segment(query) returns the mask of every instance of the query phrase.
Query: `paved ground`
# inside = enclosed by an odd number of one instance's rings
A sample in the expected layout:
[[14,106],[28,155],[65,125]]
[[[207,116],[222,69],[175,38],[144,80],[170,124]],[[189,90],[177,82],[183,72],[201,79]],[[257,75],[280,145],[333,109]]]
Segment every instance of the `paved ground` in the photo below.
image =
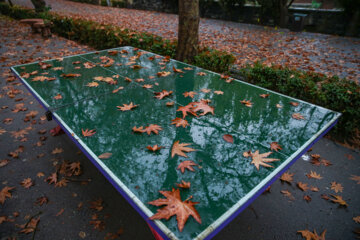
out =
[[[237,59],[236,63],[238,68],[247,63],[252,63],[256,61],[262,61],[266,64],[277,64],[286,65],[300,69],[320,72],[329,75],[336,75],[348,78],[360,82],[360,39],[348,38],[329,35],[303,32],[299,33],[290,32],[286,29],[276,29],[267,27],[216,20],[208,19],[201,19],[200,26],[200,40],[203,45],[233,53]],[[177,35],[178,16],[174,14],[168,14],[150,11],[145,11],[129,9],[112,8],[61,0],[46,0],[47,4],[51,6],[53,11],[63,15],[83,18],[103,23],[110,24],[139,31],[153,33],[169,39],[175,39]],[[32,7],[31,2],[27,0],[11,0],[15,3],[23,6]]]
[[[44,112],[37,102],[16,79],[14,82],[8,66],[21,63],[89,51],[86,47],[56,36],[48,40],[44,40],[38,35],[31,35],[30,28],[0,16],[0,80],[0,191],[7,187],[15,187],[10,191],[13,198],[7,198],[2,205],[0,197],[0,239],[147,239],[153,239],[145,222],[139,215],[121,196],[69,139],[66,135],[52,137],[48,131],[56,126],[55,121],[44,121]],[[213,239],[260,239],[303,239],[296,232],[303,229],[316,230],[319,234],[326,229],[326,239],[353,239],[357,236],[353,231],[360,226],[352,218],[360,215],[360,183],[350,179],[352,175],[360,176],[360,154],[326,139],[321,139],[309,154],[320,154],[321,158],[331,162],[332,166],[317,166],[310,163],[308,155],[296,162],[289,171],[294,174],[292,184],[283,183],[278,179],[272,186],[270,192],[262,195],[248,208],[237,217]],[[80,163],[82,175],[68,177],[66,186],[56,186],[43,181],[57,170],[61,171],[64,162],[71,163]],[[40,218],[34,238],[33,233],[25,234],[20,232],[31,217]],[[322,194],[340,195],[349,204],[346,208],[321,198]],[[319,188],[318,192],[302,191],[296,186],[297,181]],[[331,188],[331,182],[340,183],[343,187],[342,192],[335,193]],[[323,176],[320,180],[305,177],[311,170]],[[34,185],[26,189],[20,182],[30,177]],[[41,206],[35,203],[39,197],[46,197],[49,201]],[[280,194],[281,190],[287,190],[292,193],[293,199]],[[302,198],[307,194],[312,199],[309,203]],[[24,121],[27,115],[35,116],[29,121]],[[28,110],[16,112],[15,108]],[[23,130],[23,136],[19,136],[19,130]],[[61,150],[54,154],[56,148]]]

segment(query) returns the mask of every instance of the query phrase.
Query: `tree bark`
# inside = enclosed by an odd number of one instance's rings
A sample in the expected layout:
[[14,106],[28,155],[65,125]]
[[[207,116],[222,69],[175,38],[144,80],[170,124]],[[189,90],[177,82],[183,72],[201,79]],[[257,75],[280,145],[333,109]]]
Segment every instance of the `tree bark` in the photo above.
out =
[[44,0],[31,0],[32,4],[34,5],[36,13],[37,12],[43,12],[45,10],[46,4]]
[[346,33],[345,35],[348,36],[356,37],[357,35],[357,29],[359,25],[360,19],[360,10],[356,10],[353,14],[347,28]]
[[288,11],[287,0],[280,0],[280,15],[279,24],[281,28],[285,28],[287,27],[288,17]]
[[197,54],[198,50],[198,41],[199,19],[200,21],[199,14],[199,0],[179,0],[179,14],[178,37],[178,44],[176,52],[176,59],[180,61],[189,60],[187,61],[192,61]]

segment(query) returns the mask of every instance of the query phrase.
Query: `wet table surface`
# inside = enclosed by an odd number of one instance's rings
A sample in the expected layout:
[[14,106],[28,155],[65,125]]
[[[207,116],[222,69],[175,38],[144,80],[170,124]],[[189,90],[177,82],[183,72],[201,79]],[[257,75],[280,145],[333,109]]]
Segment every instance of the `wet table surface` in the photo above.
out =
[[[294,159],[332,125],[336,121],[340,114],[329,110],[236,80],[230,81],[218,74],[131,47],[124,47],[111,50],[107,50],[37,63],[15,66],[13,70],[44,106],[52,112],[54,116],[71,136],[97,165],[110,176],[110,180],[125,192],[127,198],[135,203],[148,218],[160,208],[147,203],[163,197],[158,190],[170,191],[182,181],[191,182],[191,189],[180,189],[182,201],[192,196],[191,201],[199,202],[196,206],[202,221],[201,225],[190,216],[182,232],[178,230],[176,217],[154,222],[163,232],[171,237],[181,239],[204,238],[214,231],[228,218],[244,206],[275,177],[290,165]],[[214,108],[214,113],[196,117],[191,115],[185,117],[189,125],[185,128],[172,125],[171,120],[184,117],[177,109],[192,102],[198,102],[203,99]],[[272,168],[259,167],[259,171],[251,162],[251,157],[244,157],[243,153],[249,151],[263,153],[270,152],[270,142],[278,142],[283,149],[268,156],[280,160],[270,163]],[[186,143],[196,151],[187,153],[188,158],[176,155],[171,158],[171,148],[175,141]],[[159,125],[162,129],[158,134],[134,133],[132,127],[145,127],[151,124]],[[183,174],[176,168],[184,160],[193,160],[197,165],[194,172],[186,170]],[[173,91],[171,95],[162,99],[155,98],[155,93],[164,90]],[[139,106],[129,111],[119,111],[118,106],[132,103]],[[145,147],[156,144],[165,147],[156,153],[149,152]],[[95,134],[90,137],[83,137],[82,130],[96,130]],[[222,137],[226,134],[232,135],[234,143],[225,142]],[[109,159],[100,159],[96,157],[104,153],[113,153]],[[184,96],[184,92],[196,92],[193,98]],[[304,119],[294,119],[293,113],[301,115]],[[240,102],[244,100],[250,101],[251,107]],[[174,106],[167,106],[166,102],[174,102]],[[152,85],[152,88],[144,88],[143,85]],[[174,73],[174,68],[183,71]],[[75,74],[72,78],[65,74]],[[264,99],[261,94],[269,94]]]

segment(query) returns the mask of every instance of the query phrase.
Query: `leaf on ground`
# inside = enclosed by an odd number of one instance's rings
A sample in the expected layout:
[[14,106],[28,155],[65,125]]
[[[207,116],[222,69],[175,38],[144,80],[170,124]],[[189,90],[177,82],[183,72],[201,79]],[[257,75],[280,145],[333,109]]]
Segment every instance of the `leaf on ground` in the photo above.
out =
[[224,134],[223,137],[224,141],[225,141],[232,144],[234,143],[234,139],[232,135],[228,134]]
[[180,143],[179,140],[177,141],[175,141],[172,147],[171,153],[171,157],[174,157],[176,154],[183,157],[189,157],[183,152],[188,152],[197,151],[194,149],[186,146],[192,145],[189,143]]
[[85,129],[86,130],[81,129],[82,131],[82,135],[85,137],[89,137],[93,136],[96,132],[94,128],[93,130]]
[[128,111],[133,109],[134,108],[138,107],[140,105],[134,105],[132,101],[130,104],[123,104],[123,106],[115,106],[119,109],[118,110],[124,111]]
[[67,186],[68,181],[69,182],[66,178],[62,178],[62,179],[58,181],[55,185],[55,187],[63,187]]
[[162,208],[157,210],[157,213],[150,217],[151,220],[160,219],[164,219],[168,220],[174,215],[176,215],[179,230],[181,233],[189,216],[192,216],[197,222],[201,224],[201,219],[199,214],[195,208],[194,205],[198,204],[198,202],[193,202],[188,200],[182,201],[180,195],[179,189],[172,189],[172,191],[159,191],[162,195],[166,197],[165,199],[159,199],[152,201],[147,204],[149,204],[157,206],[161,206],[166,205],[166,206]]
[[12,196],[11,192],[9,191],[13,191],[11,190],[15,189],[15,187],[11,187],[5,186],[0,192],[0,203],[3,204],[4,204],[4,203],[6,199],[7,198],[11,198]]
[[172,122],[171,124],[176,126],[177,127],[181,127],[179,126],[186,128],[186,126],[189,126],[189,124],[187,120],[177,117],[177,118],[171,120]]
[[0,135],[1,135],[7,132],[5,129],[0,128]]
[[7,165],[10,161],[7,159],[2,159],[4,160],[0,160],[0,167],[3,167]]
[[294,173],[285,172],[285,174],[284,172],[280,178],[281,181],[290,183],[290,185],[293,180]]
[[70,176],[74,175],[77,176],[81,175],[82,171],[81,170],[81,164],[78,160],[78,162],[73,162],[67,165],[66,170],[70,172]]
[[55,173],[52,173],[49,177],[45,179],[45,182],[48,182],[48,184],[54,184],[52,183],[56,184],[57,182],[57,172],[53,172]]
[[300,233],[304,239],[305,238],[307,240],[325,240],[326,229],[321,233],[320,237],[317,233],[315,229],[314,232],[310,232],[309,230],[300,230],[296,232],[299,233]]
[[314,192],[318,192],[319,190],[319,188],[317,187],[312,186],[311,185],[310,190]]
[[61,215],[61,213],[62,215],[64,211],[63,207],[55,216],[57,217]]
[[176,186],[177,184],[177,187],[181,188],[188,189],[191,187],[191,183],[189,182],[185,182],[183,179],[179,185],[177,182]]
[[352,218],[356,223],[360,223],[360,216],[357,216]]
[[287,197],[291,200],[295,200],[294,196],[291,194],[292,193],[287,190],[281,190],[281,193]]
[[345,200],[343,200],[342,196],[336,195],[332,195],[332,194],[330,195],[334,198],[330,198],[331,201],[335,203],[337,203],[341,206],[343,206],[347,207],[348,205]]
[[302,198],[308,202],[310,202],[312,200],[310,196],[308,195],[306,195]]
[[325,159],[323,159],[319,162],[323,165],[326,166],[330,166],[333,164],[331,162]]
[[298,182],[297,185],[297,187],[303,191],[307,191],[309,188],[307,184],[306,183]]
[[160,150],[165,147],[161,146],[158,146],[157,144],[153,146],[150,146],[150,145],[146,147],[149,151],[155,152]]
[[310,178],[319,179],[319,180],[323,178],[319,175],[321,174],[315,173],[317,172],[310,171],[310,174],[306,174],[306,175],[310,180]]
[[55,148],[52,152],[52,154],[58,154],[63,152],[63,149],[61,148]]
[[93,209],[99,212],[100,211],[102,211],[104,207],[103,206],[103,202],[102,198],[100,198],[96,200],[90,202],[90,209]]
[[21,183],[22,186],[27,189],[34,185],[34,184],[31,178],[28,178],[24,179]]
[[145,128],[144,131],[145,132],[149,135],[153,132],[154,134],[158,134],[159,133],[157,132],[162,130],[161,126],[155,124],[151,124]]
[[154,95],[155,93],[155,98],[156,98],[160,100],[171,95],[173,92],[174,91],[170,91],[164,90],[160,92],[155,92]]
[[349,179],[357,182],[357,184],[360,184],[360,176],[353,175],[352,174],[350,179],[349,177]]
[[341,184],[340,183],[332,182],[331,182],[331,190],[334,190],[336,193],[344,191],[343,190],[343,188]]
[[270,150],[278,152],[279,150],[283,150],[282,149],[281,145],[278,144],[278,142],[271,142],[270,145]]
[[36,202],[34,203],[41,206],[44,204],[47,204],[48,202],[48,198],[44,196],[37,198]]
[[34,232],[37,227],[38,222],[39,224],[40,218],[40,217],[36,218],[32,218],[29,223],[21,225],[21,228],[23,228],[20,232],[20,233],[24,233],[26,234]]
[[178,165],[177,169],[179,170],[179,168],[181,172],[184,173],[186,168],[187,169],[190,171],[193,171],[194,173],[195,169],[191,166],[195,166],[199,165],[197,164],[191,160],[187,160],[182,162]]
[[107,153],[104,153],[98,156],[99,159],[107,159],[111,157],[112,155],[112,153],[105,152]]

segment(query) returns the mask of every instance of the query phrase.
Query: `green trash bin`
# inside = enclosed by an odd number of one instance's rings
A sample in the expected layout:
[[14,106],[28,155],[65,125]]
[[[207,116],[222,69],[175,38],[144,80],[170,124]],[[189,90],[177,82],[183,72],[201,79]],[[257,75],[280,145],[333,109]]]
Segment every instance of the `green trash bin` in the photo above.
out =
[[295,13],[291,15],[290,22],[290,28],[289,28],[291,31],[298,32],[302,31],[304,28],[305,23],[305,19],[307,16],[307,14]]

